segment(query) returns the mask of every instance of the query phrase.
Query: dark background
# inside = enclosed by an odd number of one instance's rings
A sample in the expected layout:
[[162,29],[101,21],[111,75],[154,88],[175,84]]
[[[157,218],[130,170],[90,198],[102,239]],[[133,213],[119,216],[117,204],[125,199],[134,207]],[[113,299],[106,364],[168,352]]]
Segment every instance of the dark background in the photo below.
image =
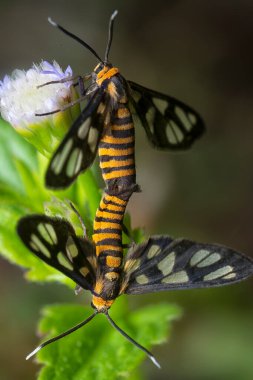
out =
[[[75,73],[88,73],[97,63],[91,54],[48,24],[46,17],[50,16],[87,41],[102,55],[105,49],[108,19],[115,7],[120,11],[115,24],[115,33],[110,60],[119,68],[124,76],[143,85],[174,96],[197,109],[206,122],[207,132],[188,152],[181,154],[164,153],[156,151],[149,146],[144,131],[139,128],[136,132],[138,182],[144,192],[133,196],[129,206],[134,226],[145,226],[147,235],[163,233],[209,242],[216,242],[232,247],[253,256],[252,220],[253,216],[252,196],[253,186],[253,1],[231,1],[149,1],[139,0],[117,1],[113,0],[73,1],[0,1],[1,27],[1,48],[0,77],[16,68],[28,69],[33,62],[56,59],[64,68],[70,63]],[[170,342],[153,351],[160,360],[163,369],[159,372],[146,361],[143,366],[144,377],[148,379],[195,380],[253,380],[253,318],[252,279],[247,282],[226,288],[165,293],[139,298],[131,297],[132,307],[138,307],[145,303],[165,301],[175,302],[184,308],[184,317],[175,324]],[[75,302],[72,292],[59,285],[44,286],[25,283],[21,270],[0,259],[0,294],[1,304],[0,323],[1,333],[0,356],[0,378],[4,380],[33,379],[38,368],[32,361],[26,362],[23,357],[36,345],[35,328],[41,306],[48,303],[68,301]]]

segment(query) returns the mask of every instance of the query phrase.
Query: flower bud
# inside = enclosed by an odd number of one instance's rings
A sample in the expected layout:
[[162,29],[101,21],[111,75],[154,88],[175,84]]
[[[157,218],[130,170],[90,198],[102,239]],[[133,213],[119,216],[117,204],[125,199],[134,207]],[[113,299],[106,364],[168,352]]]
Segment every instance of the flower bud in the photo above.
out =
[[[43,116],[36,116],[36,114],[49,113],[60,109],[79,97],[73,85],[72,78],[72,69],[68,66],[64,73],[60,66],[54,60],[53,65],[46,61],[42,61],[40,65],[35,65],[27,71],[19,70],[15,70],[11,76],[5,76],[3,81],[0,81],[0,110],[2,117],[12,125],[16,130],[20,134],[38,149],[45,156],[50,157],[52,153],[74,121],[80,113],[80,108],[79,104],[68,108],[67,110]],[[69,77],[71,80],[61,83],[57,83],[47,84],[42,87],[38,87],[48,82],[57,81]]]

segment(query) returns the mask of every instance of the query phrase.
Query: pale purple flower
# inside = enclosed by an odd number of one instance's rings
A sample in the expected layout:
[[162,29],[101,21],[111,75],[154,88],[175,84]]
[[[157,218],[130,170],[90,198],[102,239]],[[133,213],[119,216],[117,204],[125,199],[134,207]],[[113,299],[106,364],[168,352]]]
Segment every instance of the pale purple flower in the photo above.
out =
[[39,118],[34,115],[37,113],[44,113],[53,111],[59,108],[68,102],[71,97],[70,87],[73,81],[68,81],[63,83],[53,84],[38,88],[38,86],[50,81],[54,81],[72,76],[72,70],[69,65],[64,72],[57,62],[50,63],[46,61],[42,61],[39,65],[34,64],[32,68],[27,71],[21,70],[15,70],[10,77],[6,75],[0,83],[0,108],[1,116],[12,125],[19,128],[25,127],[29,124],[36,124],[41,122],[43,118]]

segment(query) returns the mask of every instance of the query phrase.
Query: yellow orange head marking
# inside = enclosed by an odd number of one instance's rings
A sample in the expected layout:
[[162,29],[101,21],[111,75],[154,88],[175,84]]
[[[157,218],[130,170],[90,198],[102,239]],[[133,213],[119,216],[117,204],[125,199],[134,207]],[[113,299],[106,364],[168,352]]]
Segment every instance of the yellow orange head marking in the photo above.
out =
[[105,300],[101,297],[93,296],[92,299],[92,303],[94,307],[99,311],[97,312],[103,312],[103,310],[106,310],[110,308],[114,301],[115,300]]
[[97,73],[96,83],[100,86],[101,86],[103,82],[107,79],[109,79],[118,73],[120,73],[119,72],[118,68],[114,67],[111,68],[107,66],[103,66],[105,67]]

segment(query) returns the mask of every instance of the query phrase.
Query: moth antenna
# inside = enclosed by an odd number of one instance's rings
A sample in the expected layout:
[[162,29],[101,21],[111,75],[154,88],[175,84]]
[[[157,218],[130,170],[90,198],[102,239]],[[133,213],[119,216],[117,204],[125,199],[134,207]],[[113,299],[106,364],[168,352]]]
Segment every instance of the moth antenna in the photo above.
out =
[[115,323],[107,312],[103,313],[105,314],[108,320],[113,327],[122,335],[133,344],[139,348],[141,350],[146,353],[155,366],[156,366],[160,369],[162,368],[151,352],[149,351],[144,347],[138,343],[132,338]]
[[45,342],[40,345],[28,355],[27,354],[26,360],[28,360],[33,356],[39,351],[46,346],[68,335],[77,330],[89,322],[95,317],[98,312],[96,310],[92,315],[87,318],[87,319],[75,326],[63,333],[53,338],[52,338]]
[[113,37],[113,32],[114,20],[118,13],[118,12],[116,9],[112,14],[110,18],[109,26],[108,39],[105,55],[105,59],[104,62],[106,63],[108,62],[108,58],[112,41]]
[[56,27],[62,31],[64,33],[70,37],[75,40],[86,48],[101,62],[102,62],[102,60],[93,48],[80,38],[67,30],[63,27],[57,23],[53,21],[50,17],[48,17],[48,21],[52,26]]

